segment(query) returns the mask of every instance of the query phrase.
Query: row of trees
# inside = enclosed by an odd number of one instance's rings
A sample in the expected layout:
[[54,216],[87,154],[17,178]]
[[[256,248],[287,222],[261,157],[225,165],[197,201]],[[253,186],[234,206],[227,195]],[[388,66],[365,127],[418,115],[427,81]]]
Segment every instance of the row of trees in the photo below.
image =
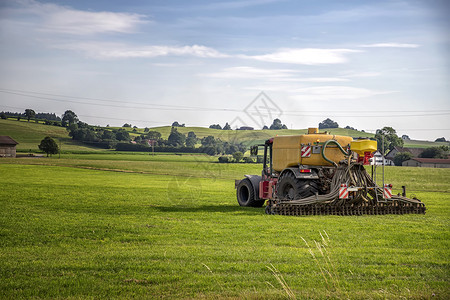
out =
[[[176,127],[172,127],[167,140],[164,140],[160,132],[150,131],[135,138],[134,142],[139,145],[150,145],[160,148],[169,147],[181,149],[187,148],[192,152],[199,152],[206,153],[210,155],[223,154],[232,154],[238,151],[246,151],[245,145],[241,143],[235,143],[225,142],[213,136],[207,136],[199,139],[192,130],[185,135],[179,132]],[[143,147],[135,147],[141,149]]]
[[212,129],[227,130],[232,130],[231,126],[228,123],[228,122],[224,125],[223,129],[220,124],[213,124],[208,127]]
[[[167,140],[163,139],[161,133],[156,131],[151,131],[146,128],[145,133],[135,137],[133,142],[127,130],[123,129],[107,129],[89,125],[79,120],[76,114],[72,111],[66,111],[62,119],[63,124],[67,124],[67,129],[72,139],[106,148],[116,148],[120,142],[128,144],[131,142],[134,144],[128,145],[120,145],[120,148],[126,150],[133,150],[140,151],[145,150],[149,151],[151,146],[160,149],[169,147],[175,151],[185,147],[184,151],[201,152],[215,155],[220,153],[225,154],[232,154],[238,151],[245,151],[246,149],[242,143],[234,143],[224,142],[211,136],[208,136],[201,139],[197,138],[196,134],[192,131],[185,135],[179,132],[176,127],[172,127]],[[130,125],[124,127],[132,127]],[[199,148],[196,144],[200,144]]]
[[29,122],[31,119],[40,120],[57,121],[61,122],[61,118],[55,115],[57,114],[53,113],[36,113],[34,110],[30,109],[26,109],[24,113],[12,112],[8,112],[10,111],[4,112],[5,111],[0,112],[0,118],[2,119],[6,119],[9,117],[13,117],[21,119],[22,118],[26,118]]

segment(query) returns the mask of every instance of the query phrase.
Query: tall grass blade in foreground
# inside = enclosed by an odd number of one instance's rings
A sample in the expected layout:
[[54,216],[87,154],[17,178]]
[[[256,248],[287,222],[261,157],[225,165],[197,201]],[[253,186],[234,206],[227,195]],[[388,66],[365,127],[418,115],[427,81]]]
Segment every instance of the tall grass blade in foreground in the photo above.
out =
[[341,292],[340,282],[338,274],[329,249],[331,249],[331,241],[328,234],[324,230],[323,235],[320,231],[321,240],[319,241],[314,240],[315,251],[302,236],[302,239],[308,248],[308,250],[319,269],[327,287],[328,291],[335,291],[339,293]]
[[[288,285],[281,273],[271,264],[272,265],[266,267],[271,271],[273,275],[277,280],[280,284],[285,292],[287,297],[290,299],[296,299],[296,296]],[[274,285],[269,284],[272,286]]]

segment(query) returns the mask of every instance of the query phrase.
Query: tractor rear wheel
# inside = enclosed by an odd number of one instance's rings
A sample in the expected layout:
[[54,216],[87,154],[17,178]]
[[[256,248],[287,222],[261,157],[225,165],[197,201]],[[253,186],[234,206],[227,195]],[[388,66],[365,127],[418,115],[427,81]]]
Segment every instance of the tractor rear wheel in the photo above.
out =
[[251,182],[248,178],[247,178],[240,181],[236,189],[237,197],[238,202],[240,206],[255,207],[260,207],[264,204],[264,200],[259,199],[255,200],[255,194],[253,186]]
[[293,200],[305,198],[314,195],[318,192],[318,184],[315,180],[296,178],[293,173],[289,172],[285,172],[279,179],[277,185],[277,195],[279,199],[288,200]]

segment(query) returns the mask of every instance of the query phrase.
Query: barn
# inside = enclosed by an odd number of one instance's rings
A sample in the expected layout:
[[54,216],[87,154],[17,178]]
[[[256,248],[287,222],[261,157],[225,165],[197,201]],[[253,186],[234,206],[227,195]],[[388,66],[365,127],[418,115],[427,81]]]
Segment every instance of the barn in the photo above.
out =
[[450,159],[445,159],[425,158],[413,158],[404,162],[403,162],[402,166],[422,167],[437,168],[450,168]]
[[8,136],[0,136],[0,157],[16,157],[16,145],[19,143],[15,141],[15,140]]

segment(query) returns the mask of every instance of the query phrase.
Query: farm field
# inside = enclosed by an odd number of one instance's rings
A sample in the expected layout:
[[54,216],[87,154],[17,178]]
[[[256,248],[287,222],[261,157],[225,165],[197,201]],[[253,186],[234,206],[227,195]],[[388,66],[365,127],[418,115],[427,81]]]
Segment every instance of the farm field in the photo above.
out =
[[[0,298],[170,298],[247,298],[251,299],[306,298],[397,299],[402,297],[414,299],[448,299],[450,295],[449,281],[450,275],[449,260],[450,170],[417,168],[386,168],[386,177],[396,186],[407,184],[407,190],[423,200],[427,207],[427,215],[346,216],[326,216],[294,217],[264,215],[264,208],[240,208],[235,200],[234,179],[241,179],[244,174],[259,174],[260,165],[253,164],[218,164],[206,156],[190,155],[106,154],[73,154],[55,158],[24,158],[0,160],[1,199],[0,222]],[[321,234],[327,244],[325,258],[315,246],[314,241],[323,242]]]

